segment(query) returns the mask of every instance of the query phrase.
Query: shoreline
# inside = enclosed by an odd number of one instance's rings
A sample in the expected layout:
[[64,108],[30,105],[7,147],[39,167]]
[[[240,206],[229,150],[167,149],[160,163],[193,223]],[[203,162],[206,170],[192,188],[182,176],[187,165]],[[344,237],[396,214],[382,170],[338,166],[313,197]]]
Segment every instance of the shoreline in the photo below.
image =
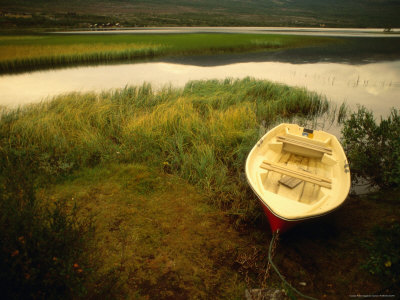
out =
[[63,31],[55,31],[50,33],[55,34],[136,34],[170,34],[199,33],[232,33],[255,34],[271,34],[316,36],[337,37],[400,37],[400,28],[394,28],[389,32],[385,32],[385,28],[332,28],[310,27],[250,27],[241,26],[235,27],[217,26],[213,27],[209,26],[196,26],[192,27],[150,27],[100,28],[82,29]]

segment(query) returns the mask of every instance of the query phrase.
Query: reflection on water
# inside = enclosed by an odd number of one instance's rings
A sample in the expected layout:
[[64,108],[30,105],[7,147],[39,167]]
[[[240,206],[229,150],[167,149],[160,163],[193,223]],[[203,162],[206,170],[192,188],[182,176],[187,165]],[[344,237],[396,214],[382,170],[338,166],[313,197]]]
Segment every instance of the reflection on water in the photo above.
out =
[[224,65],[242,62],[286,62],[296,64],[328,62],[334,63],[357,64],[363,64],[375,62],[390,61],[400,60],[400,35],[399,38],[336,38],[334,44],[326,44],[315,46],[300,48],[294,48],[277,51],[261,52],[238,54],[229,54],[214,56],[179,57],[167,59],[169,62],[202,66],[211,66]]
[[248,76],[260,79],[266,79],[306,88],[325,95],[333,101],[340,104],[344,101],[351,106],[362,104],[375,111],[377,115],[381,114],[386,115],[392,107],[399,107],[400,85],[400,60],[395,61],[374,63],[360,65],[352,65],[337,63],[311,63],[296,64],[281,62],[247,62],[218,66],[196,66],[162,62],[84,67],[2,76],[0,78],[0,88],[1,92],[0,105],[13,106],[40,101],[44,98],[75,91],[83,92],[92,91],[100,91],[112,88],[121,88],[127,85],[140,85],[146,82],[151,83],[156,89],[171,84],[178,87],[183,87],[188,80],[223,79],[227,77],[242,78]]

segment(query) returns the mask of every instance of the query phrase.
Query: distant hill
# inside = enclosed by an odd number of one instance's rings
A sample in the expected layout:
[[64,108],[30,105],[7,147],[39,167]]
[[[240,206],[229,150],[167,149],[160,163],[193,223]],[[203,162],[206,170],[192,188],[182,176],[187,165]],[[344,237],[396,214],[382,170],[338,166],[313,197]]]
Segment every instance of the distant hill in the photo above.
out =
[[217,0],[98,0],[0,0],[0,25],[21,27],[28,26],[65,26],[84,27],[94,22],[119,23],[125,26],[267,26],[295,26],[358,27],[378,27],[391,28],[400,27],[400,0]]

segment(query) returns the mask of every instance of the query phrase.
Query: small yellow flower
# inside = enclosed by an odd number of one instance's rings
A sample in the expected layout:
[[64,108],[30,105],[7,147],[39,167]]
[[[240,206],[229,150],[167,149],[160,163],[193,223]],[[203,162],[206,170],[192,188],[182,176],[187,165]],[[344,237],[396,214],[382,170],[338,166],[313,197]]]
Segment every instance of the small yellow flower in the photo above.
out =
[[387,268],[391,267],[392,264],[391,261],[387,261],[386,260],[385,265]]

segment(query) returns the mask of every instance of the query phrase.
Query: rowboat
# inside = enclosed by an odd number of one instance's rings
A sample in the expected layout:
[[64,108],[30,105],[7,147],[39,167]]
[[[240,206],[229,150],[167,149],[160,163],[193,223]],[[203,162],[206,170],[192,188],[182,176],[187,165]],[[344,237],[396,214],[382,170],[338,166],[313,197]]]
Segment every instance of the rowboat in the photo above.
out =
[[270,224],[272,232],[283,232],[302,221],[326,215],[339,207],[345,201],[350,189],[350,171],[346,156],[341,145],[335,136],[324,131],[307,129],[295,124],[284,124],[277,126],[265,134],[256,144],[250,152],[246,161],[245,171],[248,183],[258,197]]

